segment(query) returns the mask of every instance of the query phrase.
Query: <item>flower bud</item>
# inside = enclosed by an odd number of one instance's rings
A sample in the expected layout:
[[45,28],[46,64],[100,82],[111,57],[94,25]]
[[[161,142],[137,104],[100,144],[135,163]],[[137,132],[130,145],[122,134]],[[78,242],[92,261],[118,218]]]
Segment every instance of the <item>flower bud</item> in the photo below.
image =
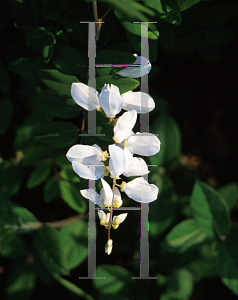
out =
[[111,254],[113,246],[113,240],[111,239],[109,239],[106,244],[105,247],[105,254],[106,252],[109,256]]

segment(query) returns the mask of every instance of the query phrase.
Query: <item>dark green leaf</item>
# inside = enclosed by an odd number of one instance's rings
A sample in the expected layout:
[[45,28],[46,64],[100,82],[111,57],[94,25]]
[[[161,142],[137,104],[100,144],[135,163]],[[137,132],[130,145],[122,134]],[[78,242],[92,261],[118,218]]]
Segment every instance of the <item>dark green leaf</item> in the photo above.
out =
[[56,93],[60,96],[65,96],[69,98],[71,97],[71,87],[72,83],[78,82],[78,79],[74,76],[64,74],[57,70],[52,69],[50,70],[46,69],[42,69],[38,71],[38,75],[41,80],[46,86],[47,87]]
[[217,234],[219,237],[226,236],[229,231],[230,227],[230,220],[228,212],[228,207],[225,201],[221,195],[216,191],[212,188],[203,182],[197,181],[195,185],[192,193],[191,202],[191,207],[194,216],[202,230],[210,236],[214,237]]
[[93,284],[97,290],[98,290],[103,294],[124,294],[128,291],[126,290],[131,289],[131,287],[133,282],[132,278],[132,274],[126,269],[123,268],[116,265],[113,265],[105,264],[103,265],[99,265],[96,270],[96,276],[99,277],[106,277],[104,278],[106,279],[102,280],[93,279]]
[[237,225],[234,225],[226,238],[225,242],[222,244],[220,246],[217,259],[217,265],[218,271],[222,280],[225,285],[229,288],[237,295],[238,295],[238,255],[237,257],[238,250],[238,246],[237,242],[238,238],[238,229]]
[[20,265],[16,266],[12,273],[11,273],[8,281],[7,292],[7,299],[10,300],[17,300],[22,299],[27,300],[31,298],[31,295],[35,287],[35,283],[36,277],[35,273],[32,271],[30,267],[25,264],[24,265]]
[[59,192],[59,182],[57,178],[55,177],[51,177],[46,183],[44,187],[44,201],[48,203],[49,202],[56,197]]
[[11,101],[8,99],[2,99],[0,103],[0,133],[1,135],[4,134],[8,127],[12,118],[13,112],[13,107]]
[[61,45],[57,45],[57,50],[52,60],[52,61],[56,68],[68,74],[78,74],[84,70],[85,66],[84,60],[83,59],[80,53],[73,48],[69,46]]
[[80,193],[80,189],[78,186],[78,188],[74,185],[69,182],[65,181],[61,181],[60,184],[60,190],[62,199],[73,209],[78,212],[82,213],[86,211],[87,208],[86,201],[81,195]]
[[39,105],[49,113],[53,115],[54,116],[62,118],[73,118],[77,116],[80,112],[80,108],[72,98],[66,99],[63,98],[55,94],[41,94],[37,95],[37,101]]
[[63,275],[68,275],[68,268],[61,238],[60,234],[55,228],[45,225],[39,230],[39,231],[34,241],[35,248],[42,262],[47,269],[52,272]]
[[207,237],[206,233],[203,232],[194,219],[187,219],[178,224],[167,234],[166,239],[167,244],[172,248],[175,249],[179,250],[179,252],[183,252],[193,247],[198,245],[206,239]]
[[34,170],[29,178],[27,182],[27,187],[29,188],[33,188],[39,185],[44,181],[46,180],[50,173],[50,166],[48,162],[42,162],[44,163],[40,163]]
[[54,278],[63,286],[73,294],[81,298],[88,300],[93,300],[93,298],[80,288],[71,282],[57,275],[54,275]]
[[61,229],[60,233],[62,240],[64,250],[66,254],[66,259],[70,270],[78,266],[79,265],[87,258],[88,254],[88,223],[79,220],[79,221],[73,223],[65,226]]
[[1,164],[0,167],[0,199],[3,199],[8,198],[16,194],[18,191],[21,185],[23,177],[23,172],[22,168],[18,165],[13,165]]
[[237,202],[238,198],[238,185],[235,183],[230,183],[232,184],[228,184],[220,188],[218,191],[225,200],[227,203],[230,209],[234,207]]
[[45,159],[49,157],[48,151],[47,150],[47,146],[42,144],[38,144],[37,142],[37,144],[32,146],[32,147],[27,150],[23,157],[22,162],[24,166],[34,165],[39,161],[43,159]]
[[96,84],[97,90],[101,90],[102,87],[106,84],[112,84],[116,85],[119,89],[121,94],[134,89],[140,85],[138,84],[140,84],[138,80],[131,78],[123,77],[113,74],[115,75],[109,75],[101,76],[97,77],[96,82]]
[[181,134],[177,124],[171,116],[166,112],[162,112],[157,118],[153,125],[152,131],[156,134],[161,142],[161,148],[159,153],[151,157],[150,156],[151,163],[160,166],[165,166],[170,163],[177,159],[180,153],[181,149]]
[[178,2],[180,12],[184,11],[184,10],[188,9],[199,2],[201,1],[199,0],[177,0],[177,4]]
[[41,142],[53,145],[61,145],[69,143],[73,141],[77,138],[79,130],[76,126],[70,123],[66,122],[50,122],[52,123],[47,123],[39,126],[34,129],[32,135],[33,138]]
[[170,277],[168,282],[167,291],[171,296],[176,298],[177,299],[183,299],[188,298],[191,294],[193,290],[193,279],[192,275],[187,269],[183,268],[175,270],[175,271]]
[[71,164],[67,163],[67,164],[65,167],[64,165],[60,173],[60,174],[62,178],[63,179],[71,182],[78,183],[80,182],[79,176],[75,173],[73,169]]
[[2,246],[0,250],[1,255],[5,257],[8,257],[14,259],[25,258],[28,253],[25,244],[21,238],[18,236],[16,235],[12,237],[12,238],[7,244]]

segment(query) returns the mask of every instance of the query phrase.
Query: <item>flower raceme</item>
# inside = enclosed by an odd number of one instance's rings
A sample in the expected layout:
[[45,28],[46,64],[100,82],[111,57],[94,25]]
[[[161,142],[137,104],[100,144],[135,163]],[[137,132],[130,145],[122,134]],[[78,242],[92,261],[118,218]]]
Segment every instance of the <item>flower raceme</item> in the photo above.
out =
[[[141,92],[134,92],[130,91],[125,93],[121,95],[117,86],[113,85],[105,84],[102,89],[100,94],[93,88],[86,85],[82,83],[73,83],[71,87],[71,93],[72,97],[77,104],[85,109],[89,111],[103,109],[107,117],[113,118],[120,112],[122,108],[125,110],[131,110],[133,109],[137,111],[137,113],[147,113],[153,110],[155,106],[154,100],[148,94]],[[142,101],[143,98],[145,101]]]

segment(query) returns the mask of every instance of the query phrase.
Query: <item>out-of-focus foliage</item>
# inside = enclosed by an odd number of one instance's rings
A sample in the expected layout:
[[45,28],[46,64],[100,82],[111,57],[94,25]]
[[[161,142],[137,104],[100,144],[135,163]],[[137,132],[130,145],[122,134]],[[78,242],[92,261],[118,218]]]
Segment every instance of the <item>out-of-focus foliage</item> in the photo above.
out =
[[[0,3],[0,29],[1,43],[0,74],[0,131],[1,141],[0,164],[0,263],[1,299],[51,299],[59,295],[68,299],[72,297],[85,300],[100,299],[152,299],[169,300],[188,299],[203,280],[220,277],[222,282],[238,297],[238,230],[231,218],[231,214],[237,205],[238,187],[236,183],[230,183],[215,190],[199,172],[190,172],[182,162],[181,135],[179,126],[171,115],[166,101],[160,98],[159,92],[151,94],[157,106],[151,114],[150,131],[157,135],[161,142],[161,149],[159,153],[147,160],[150,170],[150,180],[158,186],[160,191],[158,199],[150,205],[149,221],[150,243],[150,276],[157,280],[132,280],[139,275],[140,259],[139,247],[140,229],[139,211],[129,211],[127,221],[119,227],[114,243],[113,255],[109,257],[103,252],[107,233],[102,227],[98,227],[96,276],[106,279],[78,280],[78,276],[87,277],[88,237],[88,225],[87,220],[88,204],[79,191],[88,187],[87,180],[78,179],[65,155],[69,147],[77,143],[92,145],[97,144],[105,150],[112,137],[112,125],[100,111],[96,113],[97,134],[106,134],[102,137],[78,136],[86,132],[90,117],[71,98],[71,84],[75,82],[88,83],[88,25],[82,22],[95,21],[91,1],[73,0],[7,0]],[[236,33],[230,23],[238,14],[238,3],[191,0],[164,0],[124,1],[102,0],[97,3],[99,19],[105,14],[97,43],[96,64],[115,64],[113,68],[96,68],[96,87],[99,92],[106,82],[117,85],[121,93],[140,88],[140,79],[121,77],[116,73],[121,69],[116,64],[131,64],[135,61],[134,52],[140,53],[141,25],[132,21],[148,22],[149,53],[152,69],[149,75],[149,83],[158,78],[161,65],[160,52],[165,52],[169,59],[184,58],[195,53],[208,62],[219,62],[222,57],[222,47],[235,39]],[[125,206],[131,205],[127,197],[124,201]],[[85,129],[82,122],[85,117],[86,123]],[[174,89],[172,80],[169,88]]]

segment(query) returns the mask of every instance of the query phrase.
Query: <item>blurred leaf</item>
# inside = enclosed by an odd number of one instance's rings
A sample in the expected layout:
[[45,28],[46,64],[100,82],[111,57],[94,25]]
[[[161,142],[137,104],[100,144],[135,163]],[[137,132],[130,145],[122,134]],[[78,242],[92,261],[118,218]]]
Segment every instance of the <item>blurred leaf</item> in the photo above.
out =
[[68,275],[69,273],[64,250],[60,234],[55,228],[45,225],[38,231],[38,232],[35,238],[34,243],[35,248],[42,262],[47,269],[54,273],[62,275]]
[[78,212],[83,213],[86,211],[87,207],[86,202],[81,195],[79,190],[81,190],[69,182],[65,181],[61,181],[59,185],[62,199],[74,210]]
[[177,0],[177,4],[178,2],[180,12],[181,12],[188,9],[199,2],[201,1],[199,0]]
[[123,268],[116,265],[102,264],[104,265],[99,265],[96,270],[96,276],[99,277],[106,277],[104,278],[106,279],[102,280],[93,279],[93,286],[103,294],[125,294],[128,290],[132,288],[133,281],[132,279],[132,275],[128,270]]
[[218,191],[225,200],[228,205],[228,206],[230,209],[234,208],[237,202],[238,198],[238,187],[237,183],[230,183],[220,188]]
[[153,131],[158,137],[161,142],[161,149],[159,153],[151,157],[150,158],[151,163],[160,166],[165,166],[170,163],[174,160],[177,159],[180,154],[181,148],[181,135],[180,130],[177,124],[171,116],[166,112],[162,112],[157,118],[153,125]]
[[196,259],[196,258],[193,260],[186,266],[191,273],[193,274],[194,280],[198,281],[204,278],[209,278],[216,277],[218,276],[215,261],[214,259],[202,259],[200,258]]
[[170,277],[168,282],[167,291],[171,296],[176,298],[177,299],[184,299],[188,297],[192,294],[193,288],[193,280],[192,275],[188,270],[184,268],[182,268],[175,270],[175,271]]
[[21,166],[17,165],[13,165],[1,164],[0,167],[0,199],[3,199],[8,198],[16,194],[18,191],[21,185],[24,174],[22,169]]
[[71,164],[67,164],[66,166],[63,166],[61,171],[60,174],[63,179],[71,182],[78,183],[80,182],[79,176],[75,173],[73,169]]
[[219,193],[209,186],[201,181],[197,181],[194,186],[191,198],[191,207],[194,216],[202,230],[210,236],[213,237],[217,234],[219,237],[224,235],[226,236],[229,231],[230,227],[230,220],[228,212],[228,207],[223,197],[219,195]]
[[49,144],[54,145],[61,145],[69,143],[73,141],[77,138],[78,134],[79,131],[77,127],[71,123],[67,122],[62,122],[58,121],[60,122],[53,122],[44,124],[39,126],[34,129],[32,133],[32,137],[38,141]]
[[[6,71],[4,66],[0,60],[0,91],[7,92],[9,88],[9,77],[7,72]],[[1,109],[0,111],[1,113]]]
[[62,240],[64,250],[66,254],[66,259],[70,270],[78,266],[87,258],[88,254],[88,223],[85,222],[81,220],[78,221],[73,223],[65,226],[61,229],[60,233]]
[[57,275],[54,275],[54,278],[63,286],[69,291],[75,295],[83,299],[89,300],[93,300],[93,298],[80,288],[71,282]]
[[53,94],[42,94],[44,93],[37,95],[37,101],[39,105],[49,113],[53,115],[54,116],[61,118],[73,118],[79,115],[81,109],[80,108],[72,98],[66,99],[60,97],[60,96]]
[[38,71],[38,75],[41,80],[45,85],[47,87],[56,93],[60,96],[65,96],[69,98],[71,98],[71,87],[72,83],[78,82],[78,79],[74,76],[64,74],[57,70],[51,69],[42,69]]
[[57,196],[59,192],[59,183],[56,177],[54,176],[55,177],[51,177],[46,183],[44,187],[44,200],[47,204],[49,202]]
[[[14,236],[14,231],[10,229],[8,225],[6,225],[0,218],[0,254],[2,250],[2,249],[7,246],[10,241],[11,241]],[[0,203],[1,205],[1,201]]]
[[109,75],[101,76],[97,77],[96,82],[96,86],[97,90],[101,90],[105,83],[113,84],[117,86],[119,88],[120,92],[120,94],[122,94],[128,91],[133,90],[140,85],[139,81],[133,78],[122,77],[114,74],[115,75]]
[[27,150],[24,154],[22,161],[23,165],[26,166],[32,165],[36,163],[40,160],[48,158],[47,147],[46,145],[40,144],[37,143],[28,149]]
[[176,0],[145,0],[143,1],[145,5],[152,8],[156,10],[158,16],[165,21],[172,24],[178,25],[180,24],[182,20],[178,4]]
[[32,31],[26,35],[26,42],[27,46],[31,47],[43,56],[46,63],[48,63],[50,60],[55,50],[56,40],[52,32],[51,33],[51,28],[40,27]]
[[48,162],[42,162],[37,166],[31,174],[27,182],[27,188],[33,188],[39,185],[44,181],[46,180],[50,173],[51,168]]
[[13,114],[13,107],[11,101],[8,99],[4,99],[0,101],[0,135],[2,135],[6,132],[7,128],[10,124]]
[[194,219],[188,219],[181,222],[174,227],[173,228],[166,236],[166,241],[168,245],[174,249],[176,249],[180,252],[184,252],[192,247],[199,245],[202,242],[207,238],[207,235],[199,227],[197,223]]
[[81,54],[73,48],[69,46],[61,45],[57,45],[57,50],[55,54],[52,59],[52,61],[56,68],[57,68],[61,71],[68,74],[78,74],[83,71],[85,67],[85,63]]
[[157,26],[160,34],[158,39],[162,46],[167,50],[171,50],[174,48],[175,44],[175,32],[174,27],[173,25],[168,23],[161,20],[157,22]]
[[237,257],[238,249],[238,242],[237,244],[238,236],[238,227],[237,225],[233,225],[230,232],[226,238],[225,242],[223,242],[220,246],[217,259],[217,265],[218,271],[222,280],[225,285],[229,288],[237,295],[238,295],[238,255]]
[[35,286],[36,275],[35,274],[30,267],[25,264],[24,265],[20,265],[16,266],[14,270],[11,272],[8,280],[7,293],[7,299],[10,300],[17,300],[22,299],[26,300],[31,299],[31,295],[33,290],[34,290]]
[[0,248],[0,252],[3,257],[8,257],[14,259],[19,259],[25,257],[28,253],[27,249],[24,242],[23,241],[19,236],[15,235],[14,235],[8,243]]

